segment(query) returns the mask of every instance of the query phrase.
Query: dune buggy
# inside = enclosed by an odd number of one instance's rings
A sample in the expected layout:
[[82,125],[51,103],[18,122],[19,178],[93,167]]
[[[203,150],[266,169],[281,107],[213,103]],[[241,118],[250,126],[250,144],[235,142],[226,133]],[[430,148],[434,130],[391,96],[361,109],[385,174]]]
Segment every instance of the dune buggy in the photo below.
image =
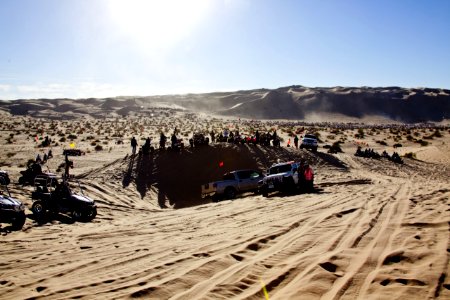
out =
[[[67,179],[60,180],[55,176],[45,176],[37,175],[34,184],[35,189],[32,193],[33,204],[31,209],[36,218],[39,219],[43,218],[46,214],[48,212],[56,214],[61,213],[70,215],[75,221],[90,221],[94,219],[97,214],[97,208],[94,200],[84,195],[83,191],[79,182],[71,182]],[[78,194],[74,191],[78,189]]]

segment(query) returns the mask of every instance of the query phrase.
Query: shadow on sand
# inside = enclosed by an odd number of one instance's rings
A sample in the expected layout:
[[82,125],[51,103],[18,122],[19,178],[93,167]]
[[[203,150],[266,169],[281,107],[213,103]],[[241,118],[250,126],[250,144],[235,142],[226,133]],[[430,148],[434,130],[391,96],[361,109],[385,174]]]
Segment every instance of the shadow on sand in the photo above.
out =
[[216,145],[193,148],[187,148],[180,151],[157,150],[147,155],[139,154],[129,158],[127,168],[123,175],[122,183],[124,188],[134,182],[141,197],[144,198],[153,185],[158,192],[158,205],[162,208],[166,208],[168,203],[171,207],[180,208],[204,204],[211,200],[201,198],[201,184],[221,179],[224,173],[240,169],[258,169],[264,171],[274,163],[286,161],[297,161],[301,159],[306,159],[312,164],[324,164],[346,169],[345,165],[334,156],[324,153],[314,153],[304,150],[277,148],[251,145],[217,144]]

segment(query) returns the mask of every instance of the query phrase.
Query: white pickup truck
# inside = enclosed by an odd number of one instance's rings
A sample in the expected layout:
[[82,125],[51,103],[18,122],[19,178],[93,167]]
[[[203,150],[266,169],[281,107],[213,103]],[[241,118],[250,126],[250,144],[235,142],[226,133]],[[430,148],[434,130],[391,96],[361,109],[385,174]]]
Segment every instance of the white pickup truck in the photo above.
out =
[[224,174],[223,179],[224,180],[212,182],[202,185],[201,190],[202,197],[212,197],[216,199],[220,197],[224,197],[226,199],[231,199],[235,198],[238,193],[253,191],[258,191],[258,182],[261,181],[264,176],[260,171],[252,170],[237,170]]
[[307,148],[305,149],[310,149],[314,152],[317,152],[318,146],[317,136],[310,134],[306,134],[302,140],[300,147],[300,149]]
[[259,189],[263,196],[267,197],[269,192],[277,190],[280,191],[285,191],[285,192],[294,190],[298,184],[299,179],[298,174],[299,163],[291,161],[291,162],[280,163],[272,165],[269,169],[266,176],[259,182]]

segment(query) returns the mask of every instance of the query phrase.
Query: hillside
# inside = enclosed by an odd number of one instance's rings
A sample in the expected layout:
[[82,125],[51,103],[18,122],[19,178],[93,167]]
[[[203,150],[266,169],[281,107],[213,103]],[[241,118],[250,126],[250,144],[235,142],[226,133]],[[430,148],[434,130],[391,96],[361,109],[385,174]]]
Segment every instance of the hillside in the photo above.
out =
[[365,87],[358,87],[311,88],[300,86],[291,86],[271,90],[264,89],[230,92],[139,97],[128,97],[76,99],[24,99],[9,101],[0,101],[0,111],[8,112],[13,115],[27,115],[55,119],[67,119],[88,116],[99,118],[110,116],[147,115],[158,113],[158,109],[171,110],[181,110],[252,119],[285,119],[315,121],[331,120],[336,121],[363,120],[367,118],[371,118],[408,123],[427,122],[427,121],[438,122],[444,119],[450,119],[450,90],[442,89],[420,88],[382,87],[377,88]]

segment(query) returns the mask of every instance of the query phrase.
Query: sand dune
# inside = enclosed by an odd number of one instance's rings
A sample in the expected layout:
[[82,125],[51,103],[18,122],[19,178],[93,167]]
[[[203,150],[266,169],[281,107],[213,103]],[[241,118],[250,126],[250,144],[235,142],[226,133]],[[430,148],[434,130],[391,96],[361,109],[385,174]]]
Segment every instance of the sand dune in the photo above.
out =
[[[12,232],[6,223],[0,229],[0,299],[56,299],[79,298],[121,299],[126,298],[165,299],[265,299],[265,290],[271,299],[448,299],[450,295],[449,263],[450,185],[449,131],[441,129],[441,137],[428,138],[430,144],[421,146],[396,129],[365,129],[366,137],[362,140],[378,151],[385,149],[392,153],[394,138],[404,144],[396,150],[402,154],[414,151],[418,159],[404,158],[405,165],[353,156],[357,130],[306,127],[321,134],[322,145],[341,139],[344,153],[332,155],[320,148],[318,153],[284,147],[277,149],[261,146],[220,144],[194,149],[187,148],[181,153],[157,150],[150,156],[130,156],[128,141],[132,134],[142,138],[149,136],[156,138],[161,129],[167,134],[176,126],[185,142],[195,128],[206,130],[239,127],[241,132],[250,132],[250,126],[261,131],[276,128],[286,144],[290,123],[253,122],[199,117],[188,112],[178,113],[168,121],[165,114],[174,112],[168,109],[148,122],[148,118],[76,119],[72,122],[39,120],[26,117],[5,115],[0,131],[3,153],[0,166],[12,175],[11,193],[31,208],[31,188],[17,185],[19,166],[42,150],[35,141],[35,132],[39,130],[52,137],[55,156],[47,165],[54,171],[62,160],[62,150],[70,141],[61,142],[59,137],[77,134],[76,145],[87,152],[85,156],[73,158],[75,165],[73,172],[84,186],[86,194],[97,200],[99,214],[91,223],[73,222],[69,216],[59,215],[41,225],[34,221],[30,211],[24,229]],[[315,169],[317,193],[287,195],[276,192],[267,198],[249,192],[234,200],[215,203],[200,197],[200,184],[217,179],[226,171],[242,168],[266,168],[276,161],[307,159]],[[410,129],[410,136],[426,138],[434,128]],[[95,151],[94,145],[102,145],[105,150]],[[379,145],[378,140],[386,141],[389,146]]]
[[[349,119],[357,119],[374,117],[387,120],[411,123],[428,121],[439,122],[445,119],[450,119],[448,113],[450,109],[450,91],[443,89],[417,88],[383,87],[376,88],[366,87],[353,87],[311,88],[300,86],[291,86],[271,90],[263,89],[231,92],[140,97],[122,97],[99,99],[52,99],[0,101],[0,110],[7,111],[14,115],[27,115],[55,119],[83,117],[88,115],[98,118],[115,116],[148,115],[155,112],[155,108],[171,108],[175,110],[187,110],[195,112],[203,112],[236,117],[256,119],[287,119],[296,120],[345,122]],[[59,115],[53,112],[65,113]]]

